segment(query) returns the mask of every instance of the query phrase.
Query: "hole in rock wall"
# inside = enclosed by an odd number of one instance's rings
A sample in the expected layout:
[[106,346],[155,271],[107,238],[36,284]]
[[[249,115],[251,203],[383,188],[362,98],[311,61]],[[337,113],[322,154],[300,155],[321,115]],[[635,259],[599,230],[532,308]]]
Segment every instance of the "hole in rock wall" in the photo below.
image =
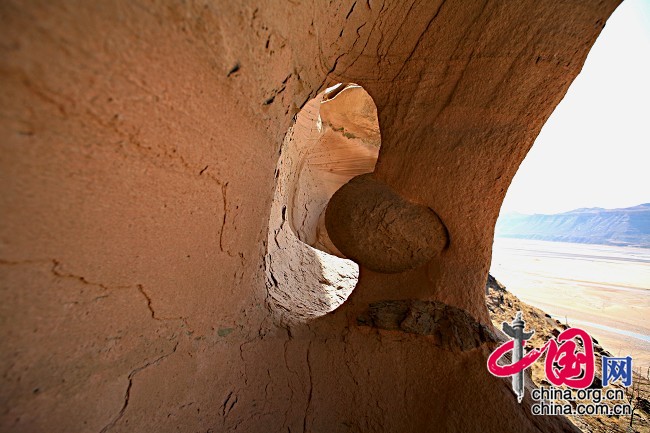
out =
[[327,89],[305,105],[286,134],[276,170],[276,187],[270,216],[266,260],[267,284],[271,306],[286,320],[300,321],[320,316],[335,309],[345,301],[358,282],[358,266],[339,252],[329,239],[324,222],[324,213],[330,199],[335,192],[352,178],[360,174],[374,172],[381,142],[375,104],[369,94],[360,85],[340,83]]

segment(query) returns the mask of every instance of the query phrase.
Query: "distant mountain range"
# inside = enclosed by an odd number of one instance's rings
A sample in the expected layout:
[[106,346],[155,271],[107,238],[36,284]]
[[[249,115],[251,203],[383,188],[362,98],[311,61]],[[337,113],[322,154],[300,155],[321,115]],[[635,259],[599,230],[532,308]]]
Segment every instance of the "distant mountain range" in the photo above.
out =
[[503,215],[497,220],[495,237],[519,238],[566,242],[641,247],[650,248],[650,203],[646,203],[637,206],[619,209],[583,208],[557,214],[539,214],[529,215],[513,213]]

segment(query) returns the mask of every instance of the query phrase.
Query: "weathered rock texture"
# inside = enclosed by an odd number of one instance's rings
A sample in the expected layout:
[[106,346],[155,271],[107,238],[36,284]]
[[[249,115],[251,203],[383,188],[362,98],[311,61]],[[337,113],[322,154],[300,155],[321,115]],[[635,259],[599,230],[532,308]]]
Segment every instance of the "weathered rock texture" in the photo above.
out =
[[296,117],[295,121],[284,138],[275,174],[275,190],[270,212],[265,263],[270,307],[274,308],[282,322],[300,321],[320,316],[335,309],[348,297],[358,281],[358,266],[343,255],[331,241],[325,226],[325,209],[333,194],[355,175],[373,172],[379,150],[379,132],[375,107],[369,95],[360,86],[350,85],[324,93],[309,101]]
[[[484,363],[492,343],[479,339],[462,350],[435,344],[431,335],[359,324],[356,319],[380,302],[433,302],[462,310],[478,324],[489,324],[483,295],[495,220],[508,184],[543,124],[581,68],[588,51],[619,0],[367,2],[66,1],[26,2],[7,0],[0,5],[1,66],[0,247],[1,430],[33,432],[234,431],[258,432],[567,431],[572,428],[562,419],[530,416],[527,399],[519,406],[507,382],[489,376]],[[450,243],[439,256],[409,271],[390,275],[361,268],[358,282],[347,302],[330,314],[288,320],[271,295],[266,265],[280,147],[296,113],[328,86],[338,82],[361,84],[376,103],[382,145],[373,176],[408,201],[434,210],[447,228]],[[285,290],[300,290],[288,271]]]
[[420,266],[439,254],[448,244],[446,228],[432,209],[405,200],[384,183],[375,179],[370,173],[355,177],[342,187],[333,195],[328,204],[325,219],[328,236],[339,250],[347,257],[376,272],[393,273],[406,271]]

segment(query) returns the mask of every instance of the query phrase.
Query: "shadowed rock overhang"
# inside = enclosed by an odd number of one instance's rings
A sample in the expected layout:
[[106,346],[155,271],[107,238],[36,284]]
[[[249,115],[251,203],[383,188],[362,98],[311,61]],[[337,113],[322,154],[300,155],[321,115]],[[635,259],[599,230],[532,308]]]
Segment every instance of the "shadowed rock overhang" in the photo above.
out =
[[[495,222],[508,185],[539,131],[580,70],[588,52],[618,1],[490,1],[178,2],[25,2],[9,0],[0,5],[0,94],[0,146],[0,252],[2,369],[0,431],[153,431],[342,432],[479,431],[512,432],[575,431],[562,417],[532,417],[527,397],[519,406],[508,383],[490,376],[484,365],[492,345],[484,294]],[[366,222],[357,214],[328,245],[320,221],[334,188],[301,213],[278,192],[301,172],[297,166],[282,174],[282,147],[298,113],[336,82],[361,85],[376,108],[381,146],[371,170],[370,192],[408,210],[389,221],[391,229],[404,227],[406,243],[388,264],[367,254],[374,246],[347,245],[346,233],[377,230],[388,221],[375,215]],[[339,260],[346,252],[361,265],[349,297],[288,296],[269,287],[275,274],[287,277],[277,285],[298,291],[305,289],[297,275],[309,275],[309,265],[287,259],[277,229],[285,227],[305,246]],[[338,221],[357,211],[343,202],[332,205]],[[396,232],[389,230],[378,239],[379,251]],[[420,234],[401,215],[417,215]],[[368,130],[363,121],[351,135]]]

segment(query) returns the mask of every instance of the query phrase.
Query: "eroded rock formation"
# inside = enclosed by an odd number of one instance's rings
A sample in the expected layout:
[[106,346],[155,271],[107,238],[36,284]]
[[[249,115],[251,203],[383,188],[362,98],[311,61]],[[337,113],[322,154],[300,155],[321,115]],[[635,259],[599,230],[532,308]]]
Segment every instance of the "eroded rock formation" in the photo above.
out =
[[375,179],[372,174],[363,174],[352,179],[334,194],[328,203],[325,219],[328,236],[334,244],[344,255],[373,271],[387,273],[396,273],[416,268],[431,260],[445,248],[449,241],[445,227],[436,214],[431,209],[405,200],[384,183]]
[[[580,70],[590,47],[619,1],[485,1],[380,2],[370,1],[300,2],[26,2],[4,1],[0,7],[2,65],[0,234],[2,377],[2,431],[245,431],[249,432],[572,431],[565,419],[531,416],[527,399],[519,406],[507,383],[488,375],[484,360],[494,344],[483,329],[490,324],[483,296],[494,227],[503,196],[516,170],[546,120]],[[434,212],[446,229],[446,247],[410,269],[389,274],[360,267],[356,287],[341,306],[335,281],[357,279],[355,266],[326,243],[320,219],[335,186],[306,189],[304,223],[292,202],[275,206],[300,189],[300,167],[294,166],[280,178],[283,147],[296,115],[334,83],[356,83],[368,93],[376,107],[382,145],[372,175],[406,203]],[[372,149],[372,122],[351,121],[343,108],[330,112],[330,132]],[[349,264],[351,270],[327,275],[311,257],[320,253]],[[361,170],[353,169],[341,185],[375,164],[366,152]],[[310,292],[305,282],[323,277],[323,293]],[[275,229],[287,235],[272,247]],[[449,338],[454,329],[462,329],[463,339]]]
[[348,297],[358,281],[358,266],[341,253],[331,241],[325,226],[325,210],[332,196],[355,175],[373,172],[377,160],[380,144],[376,110],[371,98],[360,86],[340,84],[310,100],[299,113],[284,139],[275,173],[275,191],[270,213],[265,264],[270,304],[284,321],[299,321],[320,316],[335,309]]

